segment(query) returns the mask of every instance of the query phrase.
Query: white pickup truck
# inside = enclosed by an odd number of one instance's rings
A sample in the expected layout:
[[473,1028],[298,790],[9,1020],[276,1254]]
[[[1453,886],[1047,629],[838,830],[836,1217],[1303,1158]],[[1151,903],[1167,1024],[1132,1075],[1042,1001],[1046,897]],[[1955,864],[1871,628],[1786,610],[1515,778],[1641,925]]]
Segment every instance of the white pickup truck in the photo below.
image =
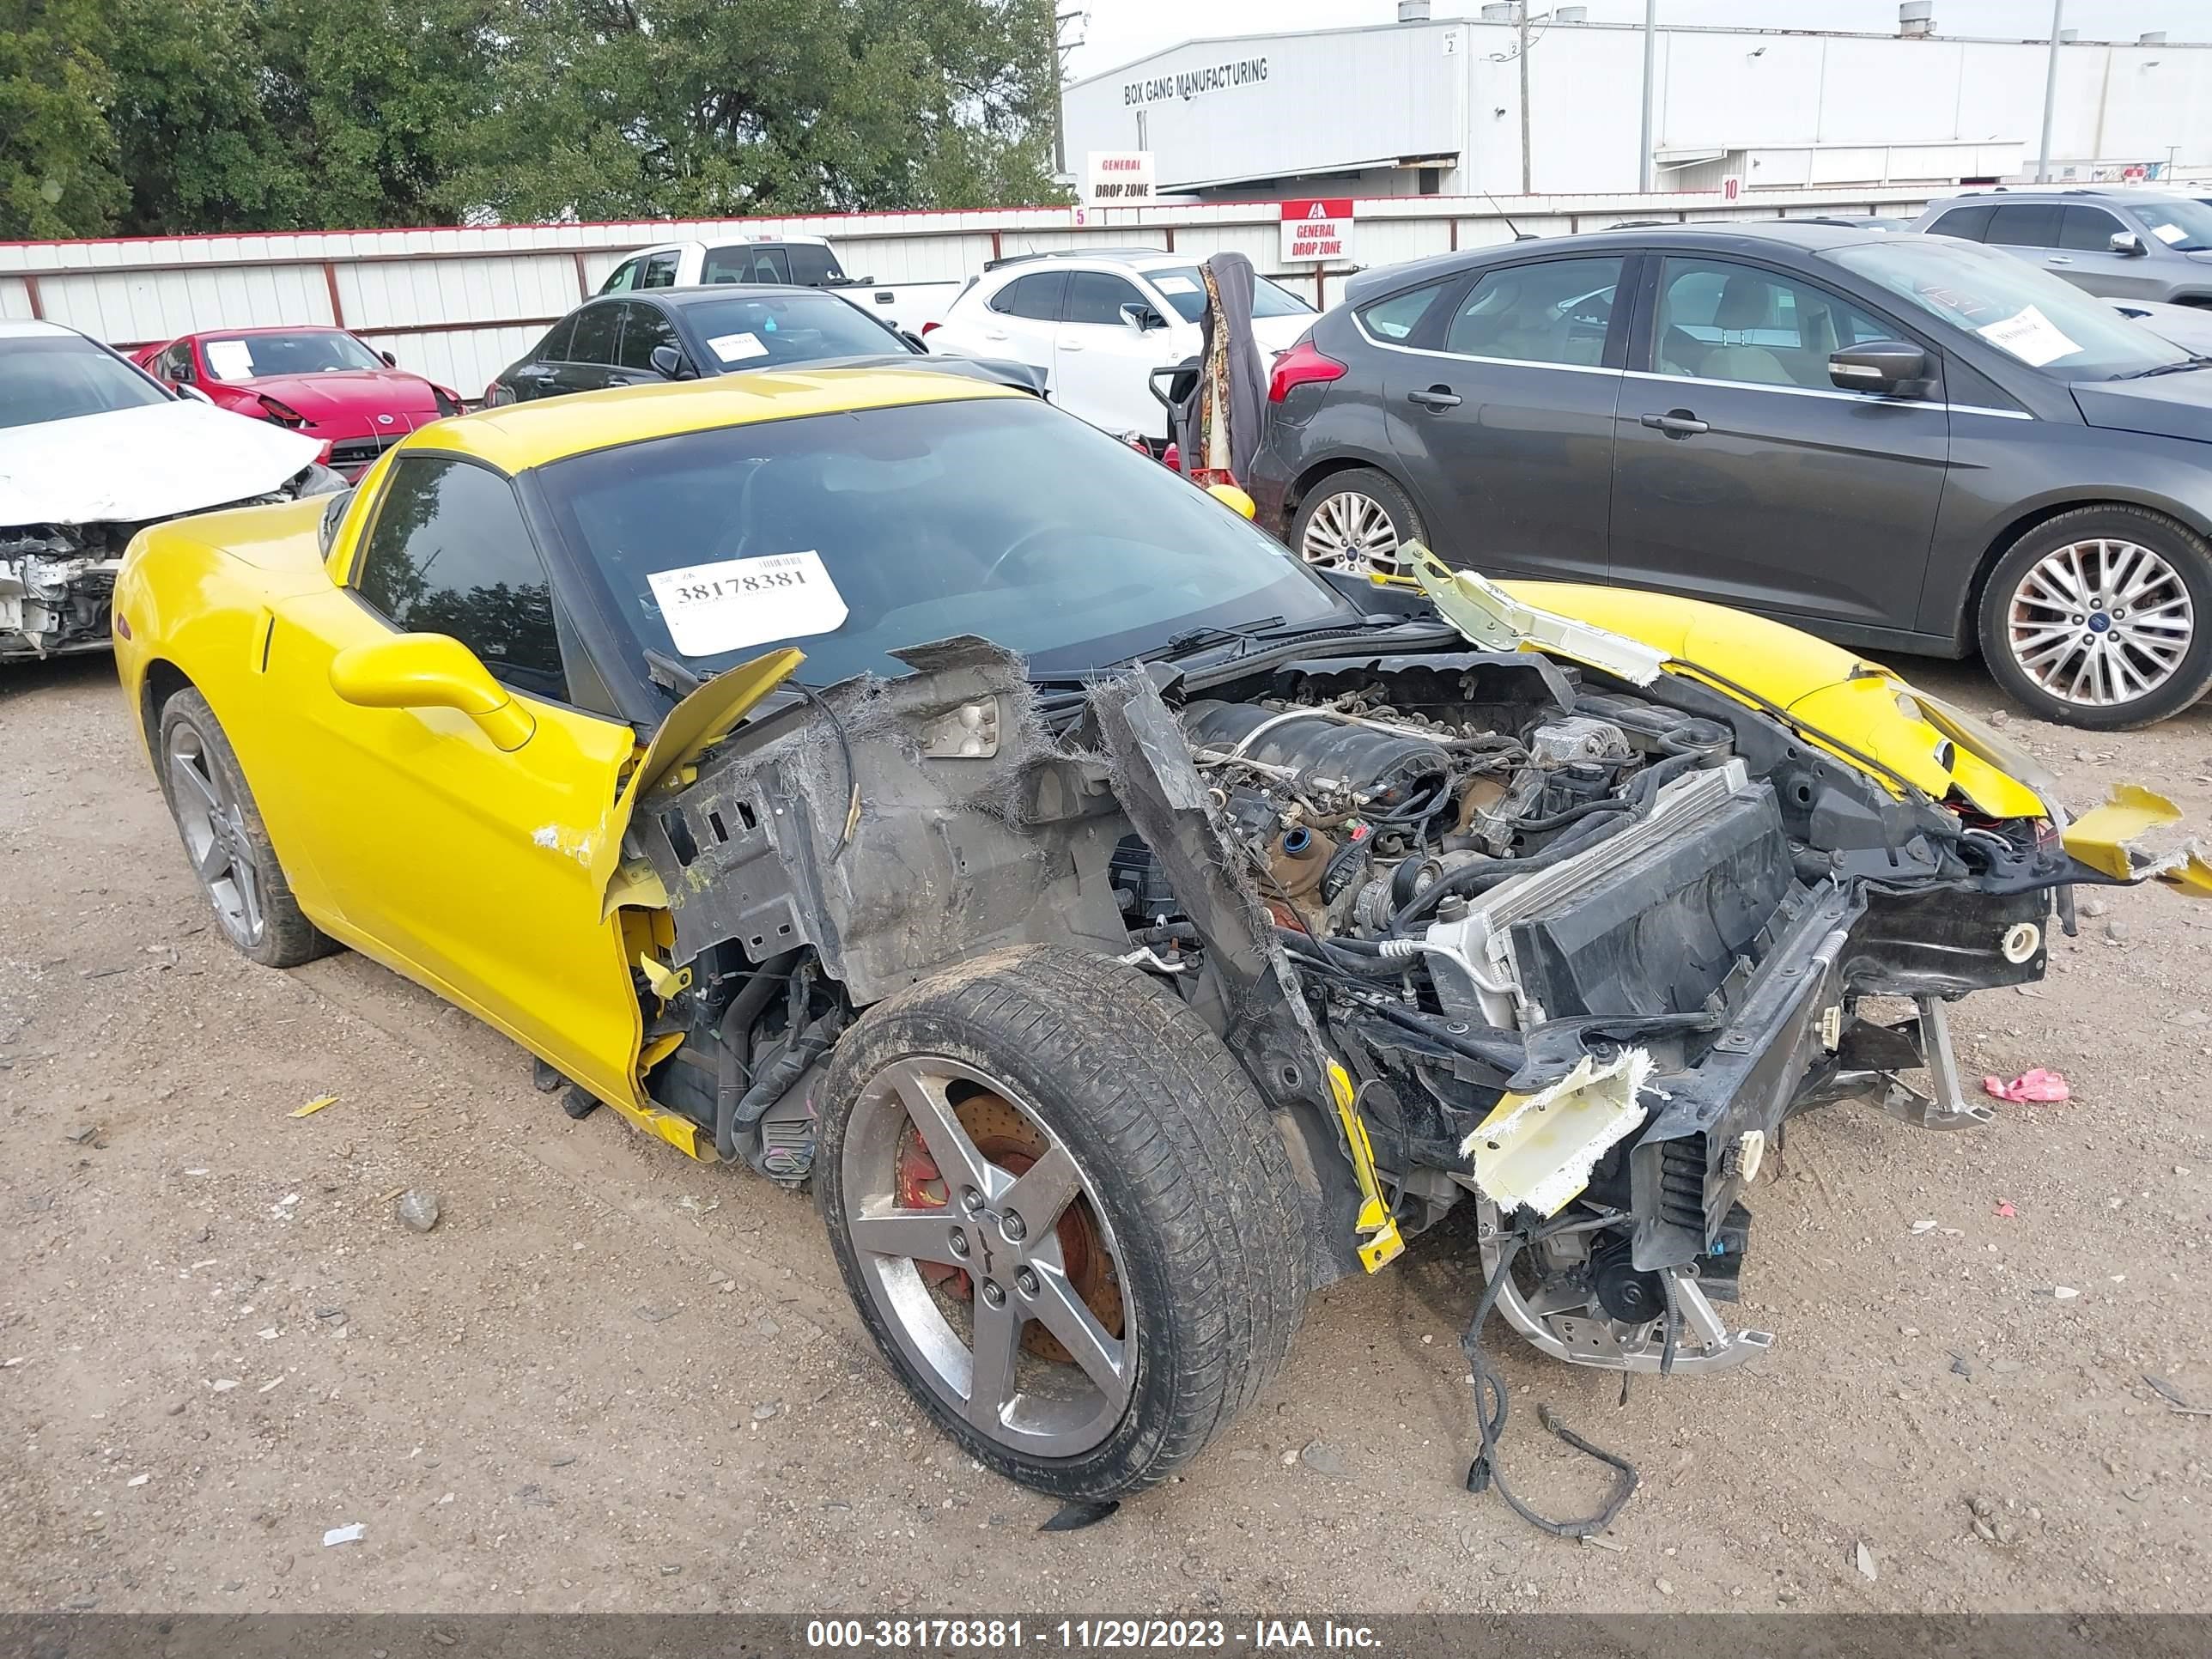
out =
[[700,240],[674,241],[640,250],[617,266],[599,289],[602,295],[634,289],[737,283],[785,283],[830,289],[894,327],[919,337],[925,325],[939,322],[963,283],[958,279],[898,284],[878,284],[870,276],[848,276],[831,244],[823,238],[793,234],[710,243]]

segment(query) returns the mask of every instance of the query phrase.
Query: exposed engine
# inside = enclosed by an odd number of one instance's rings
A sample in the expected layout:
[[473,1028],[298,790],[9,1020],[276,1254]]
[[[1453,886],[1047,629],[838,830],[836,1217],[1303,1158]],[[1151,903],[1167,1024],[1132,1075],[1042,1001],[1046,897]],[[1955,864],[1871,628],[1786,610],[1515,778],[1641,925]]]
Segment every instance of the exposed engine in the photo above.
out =
[[[1718,1369],[1764,1349],[1765,1333],[1726,1331],[1710,1304],[1732,1298],[1752,1217],[1739,1200],[1789,1114],[1835,1096],[1834,1079],[1923,1064],[1922,1036],[1942,1019],[1935,997],[1901,1032],[1859,1020],[1860,992],[1916,992],[1922,963],[1881,957],[1887,896],[1852,875],[1893,865],[1911,837],[1876,784],[1744,720],[1590,685],[1549,664],[1479,653],[1304,672],[1185,702],[1178,718],[1222,827],[1297,975],[1311,1015],[1346,1061],[1396,1224],[1412,1233],[1473,1195],[1489,1241],[1515,1210],[1554,1217],[1502,1285],[1502,1311],[1537,1346],[1572,1361],[1632,1369]],[[1112,870],[1130,933],[1167,966],[1199,939],[1140,840],[1127,839]],[[1987,842],[1913,848],[1949,874],[2030,860],[2035,849],[1978,830]],[[1916,1121],[1948,1127],[1956,1080],[1939,1074]],[[2008,974],[1995,927],[1973,943],[1976,973]],[[2013,964],[2048,899],[2021,893]],[[1850,938],[1876,941],[1843,962]]]

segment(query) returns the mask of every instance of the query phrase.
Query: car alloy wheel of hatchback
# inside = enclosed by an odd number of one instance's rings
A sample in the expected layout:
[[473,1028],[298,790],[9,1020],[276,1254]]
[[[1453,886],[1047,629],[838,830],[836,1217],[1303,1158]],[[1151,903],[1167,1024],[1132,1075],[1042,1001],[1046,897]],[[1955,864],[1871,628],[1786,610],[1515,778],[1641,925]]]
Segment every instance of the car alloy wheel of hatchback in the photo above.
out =
[[1300,555],[1310,566],[1360,575],[1399,574],[1401,536],[1389,509],[1371,497],[1351,489],[1329,495],[1321,501],[1310,518],[1300,539]]
[[1071,1458],[1099,1445],[1121,1420],[1133,1391],[1136,1326],[1113,1232],[1073,1153],[1009,1085],[959,1061],[926,1054],[895,1061],[872,1079],[856,1102],[843,1146],[843,1218],[867,1295],[905,1357],[933,1393],[981,1434],[1012,1450],[1034,1456]]
[[2159,553],[2130,540],[2097,538],[2059,546],[2027,569],[2013,592],[2007,620],[2008,645],[2016,665],[2041,689],[2066,704],[2107,708],[2134,702],[2160,688],[2179,671],[2194,641],[2193,604],[2180,574]]

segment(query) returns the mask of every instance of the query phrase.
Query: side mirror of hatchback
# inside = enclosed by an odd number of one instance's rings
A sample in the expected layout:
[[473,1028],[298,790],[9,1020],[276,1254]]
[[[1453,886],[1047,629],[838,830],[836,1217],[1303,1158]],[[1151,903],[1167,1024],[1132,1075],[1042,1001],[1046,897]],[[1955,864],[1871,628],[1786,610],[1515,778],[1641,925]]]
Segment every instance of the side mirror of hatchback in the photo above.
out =
[[1928,375],[1927,355],[1921,348],[1900,341],[1874,341],[1836,350],[1827,360],[1832,383],[1842,389],[1894,395],[1911,389],[1915,383],[1923,380]]
[[467,715],[501,751],[514,751],[534,733],[535,719],[491,674],[480,659],[458,640],[442,634],[404,633],[344,648],[332,659],[328,674],[334,692],[343,701],[359,707],[399,708],[448,708]]
[[378,354],[386,367],[396,368],[398,360],[395,354],[389,350],[382,350]]

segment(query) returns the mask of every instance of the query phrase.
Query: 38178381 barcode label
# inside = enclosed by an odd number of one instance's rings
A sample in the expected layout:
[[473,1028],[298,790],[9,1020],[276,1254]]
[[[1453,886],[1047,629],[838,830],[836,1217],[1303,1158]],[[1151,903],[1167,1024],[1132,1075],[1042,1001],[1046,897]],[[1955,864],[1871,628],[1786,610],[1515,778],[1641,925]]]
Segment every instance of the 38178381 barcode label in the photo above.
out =
[[713,656],[775,641],[802,638],[834,632],[847,621],[848,609],[816,550],[810,550],[708,563],[650,573],[647,579],[676,649],[689,658]]

